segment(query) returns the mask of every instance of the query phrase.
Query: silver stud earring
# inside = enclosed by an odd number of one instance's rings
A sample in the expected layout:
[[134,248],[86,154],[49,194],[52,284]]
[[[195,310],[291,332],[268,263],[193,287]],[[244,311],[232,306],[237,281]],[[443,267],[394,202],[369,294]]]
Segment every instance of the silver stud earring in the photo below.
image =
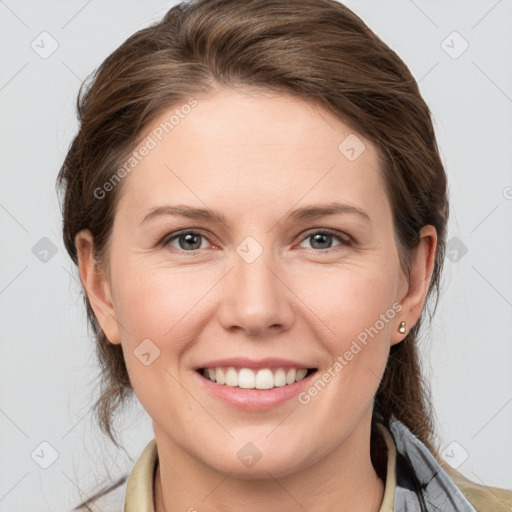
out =
[[406,322],[404,321],[402,321],[399,326],[398,331],[403,334],[404,333],[406,332]]

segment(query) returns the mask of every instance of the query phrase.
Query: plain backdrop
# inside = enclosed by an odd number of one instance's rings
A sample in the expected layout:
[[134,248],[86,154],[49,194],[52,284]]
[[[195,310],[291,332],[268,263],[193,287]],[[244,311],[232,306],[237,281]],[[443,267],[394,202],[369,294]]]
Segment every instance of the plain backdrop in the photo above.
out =
[[[153,435],[150,422],[141,407],[132,407],[118,424],[126,452],[116,450],[92,422],[90,408],[96,396],[97,368],[75,270],[61,242],[61,215],[53,183],[76,128],[75,101],[80,84],[128,35],[160,18],[173,3],[161,1],[38,1],[0,0],[0,155],[1,159],[0,212],[1,239],[0,272],[1,357],[0,364],[0,511],[63,511],[69,509],[109,476],[115,479],[129,470]],[[351,0],[346,2],[370,27],[403,58],[419,82],[422,93],[433,113],[438,139],[449,180],[451,208],[443,292],[430,334],[425,333],[421,346],[426,372],[432,383],[438,435],[447,460],[473,481],[508,488],[512,486],[512,35],[512,1]]]

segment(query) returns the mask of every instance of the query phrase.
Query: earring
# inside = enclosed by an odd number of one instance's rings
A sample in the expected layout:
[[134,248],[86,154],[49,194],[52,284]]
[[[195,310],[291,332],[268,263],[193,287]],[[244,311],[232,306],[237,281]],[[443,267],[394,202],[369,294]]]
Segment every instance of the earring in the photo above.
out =
[[398,331],[401,333],[405,333],[406,331],[406,322],[404,321],[402,321],[399,326]]

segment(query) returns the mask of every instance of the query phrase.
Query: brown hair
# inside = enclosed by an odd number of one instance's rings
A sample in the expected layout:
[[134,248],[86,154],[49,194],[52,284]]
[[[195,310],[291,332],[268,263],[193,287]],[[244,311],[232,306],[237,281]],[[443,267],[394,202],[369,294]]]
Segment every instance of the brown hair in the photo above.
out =
[[[106,183],[140,141],[141,134],[158,115],[195,94],[207,93],[215,85],[259,87],[296,96],[325,108],[376,145],[394,220],[395,237],[402,267],[409,271],[411,250],[417,246],[419,230],[429,223],[437,229],[438,242],[433,275],[427,296],[435,295],[434,312],[437,306],[445,247],[445,232],[448,214],[446,175],[439,155],[429,109],[421,96],[416,82],[404,62],[349,9],[334,0],[200,0],[176,5],[160,21],[132,35],[100,65],[87,89],[81,89],[77,103],[80,128],[71,145],[57,180],[63,191],[64,243],[73,261],[78,263],[74,237],[82,229],[89,229],[94,237],[96,258],[107,263],[106,253],[121,184],[99,201],[94,192]],[[433,451],[433,424],[429,392],[420,370],[417,347],[421,318],[401,343],[393,346],[382,381],[375,397],[373,432],[377,421],[387,424],[392,415],[400,420]],[[102,376],[102,393],[94,407],[102,429],[115,442],[111,421],[117,408],[132,391],[121,348],[106,339],[85,296],[88,316],[94,331]],[[372,447],[372,460],[378,459]]]

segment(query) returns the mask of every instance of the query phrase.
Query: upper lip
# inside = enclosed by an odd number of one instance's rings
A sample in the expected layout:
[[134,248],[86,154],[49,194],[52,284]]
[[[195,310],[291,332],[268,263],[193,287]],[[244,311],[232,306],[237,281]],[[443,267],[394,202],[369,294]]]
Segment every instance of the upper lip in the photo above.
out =
[[198,369],[205,368],[228,367],[253,368],[277,368],[281,367],[296,368],[316,368],[315,366],[308,363],[304,363],[292,360],[272,357],[273,358],[252,359],[241,357],[231,358],[219,359],[207,362],[199,366]]

